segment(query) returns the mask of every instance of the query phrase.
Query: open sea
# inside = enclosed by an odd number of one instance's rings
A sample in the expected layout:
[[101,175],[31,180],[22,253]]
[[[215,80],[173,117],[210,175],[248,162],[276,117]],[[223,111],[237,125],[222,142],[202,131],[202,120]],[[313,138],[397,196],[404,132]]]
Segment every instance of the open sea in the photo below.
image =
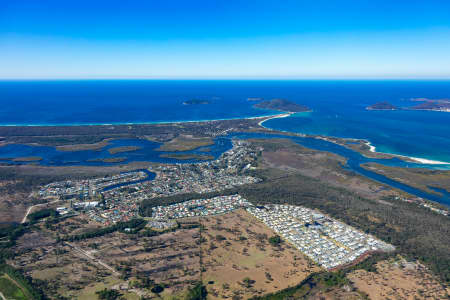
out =
[[[298,114],[287,118],[269,120],[263,125],[276,129],[311,134],[368,139],[378,151],[441,161],[450,162],[450,113],[427,111],[366,111],[365,107],[380,101],[388,101],[400,107],[413,106],[409,98],[423,97],[435,99],[442,98],[450,98],[450,81],[342,81],[294,81],[247,80],[242,81],[221,80],[217,81],[161,80],[91,80],[87,81],[0,81],[0,125],[67,125],[90,124],[143,123],[223,119],[261,116],[273,114],[278,112],[251,108],[255,102],[246,100],[250,97],[258,97],[266,99],[283,98],[309,106],[314,112]],[[196,99],[208,100],[212,104],[202,105],[183,105],[183,100]]]
[[[450,98],[450,81],[222,81],[96,80],[92,81],[0,81],[0,125],[14,126],[21,125],[70,125],[148,123],[226,119],[273,115],[281,112],[252,108],[255,103],[247,98],[284,98],[310,107],[312,112],[294,114],[289,117],[267,120],[263,126],[279,130],[330,136],[367,139],[378,151],[450,163],[450,113],[429,111],[367,111],[366,107],[379,101],[388,101],[401,108],[414,105],[410,98],[424,97],[433,99]],[[155,151],[159,143],[136,139],[115,140],[101,151],[60,151],[52,147],[12,144],[0,147],[0,159],[3,164],[21,164],[34,162],[17,162],[10,158],[36,156],[42,158],[38,164],[52,166],[75,165],[112,165],[116,163],[99,161],[106,158],[123,158],[122,164],[137,161],[150,161],[168,163],[188,163],[196,160],[180,160],[160,157],[163,152]],[[346,169],[417,196],[450,206],[450,195],[448,191],[431,187],[439,194],[431,194],[362,168],[361,163],[375,162],[390,166],[437,169],[450,169],[450,164],[426,164],[406,162],[397,158],[389,159],[373,159],[365,157],[357,152],[324,140],[304,137],[289,137],[292,141],[313,149],[335,153],[347,159]],[[232,133],[227,136],[216,138],[215,143],[207,150],[202,147],[181,153],[208,155],[216,158],[232,147],[231,138],[248,138],[252,137],[271,138],[278,136],[271,134]],[[110,154],[107,149],[119,146],[138,146],[139,150],[126,153]],[[193,99],[208,100],[209,104],[183,105],[184,101]]]

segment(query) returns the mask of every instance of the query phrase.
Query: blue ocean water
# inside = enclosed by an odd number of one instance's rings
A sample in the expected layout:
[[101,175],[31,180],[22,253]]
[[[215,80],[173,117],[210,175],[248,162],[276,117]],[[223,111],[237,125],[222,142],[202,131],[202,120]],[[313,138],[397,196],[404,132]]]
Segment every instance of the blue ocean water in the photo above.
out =
[[[267,80],[255,81],[175,81],[153,80],[96,80],[92,81],[0,81],[0,125],[38,125],[135,123],[204,120],[250,117],[273,114],[275,112],[251,108],[254,102],[247,101],[247,97],[261,97],[265,99],[284,98],[306,105],[313,109],[312,113],[294,115],[288,118],[270,120],[264,125],[275,129],[312,134],[368,139],[380,151],[435,160],[450,162],[450,113],[423,111],[366,111],[364,107],[380,101],[388,101],[401,107],[414,105],[408,99],[417,97],[438,98],[450,98],[450,81],[271,81]],[[204,105],[183,105],[182,102],[193,98],[209,100],[212,104]]]

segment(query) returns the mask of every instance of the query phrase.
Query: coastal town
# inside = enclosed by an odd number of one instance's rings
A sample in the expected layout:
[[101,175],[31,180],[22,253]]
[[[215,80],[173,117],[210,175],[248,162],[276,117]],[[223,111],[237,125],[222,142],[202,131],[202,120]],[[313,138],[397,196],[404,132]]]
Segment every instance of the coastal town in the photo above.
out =
[[[145,200],[190,193],[202,194],[220,191],[242,185],[256,183],[262,180],[249,175],[245,171],[250,169],[257,158],[257,151],[262,149],[253,149],[247,141],[233,140],[233,147],[215,160],[197,163],[186,163],[154,165],[147,170],[138,170],[101,178],[86,180],[57,182],[46,185],[39,192],[39,196],[57,198],[71,205],[56,208],[61,215],[70,212],[82,211],[92,220],[106,226],[117,223],[139,218],[139,203]],[[396,250],[393,246],[359,231],[348,225],[333,219],[315,210],[299,206],[285,205],[274,205],[256,206],[237,194],[204,198],[200,198],[168,205],[152,206],[148,226],[153,228],[163,230],[176,226],[177,219],[224,214],[240,209],[245,209],[248,213],[267,226],[318,265],[328,270],[332,270],[350,264],[374,252],[388,252]]]
[[75,181],[69,180],[60,182],[56,182],[46,185],[38,192],[39,196],[44,198],[51,197],[59,197],[63,199],[73,198],[84,199],[89,199],[89,197],[94,196],[99,192],[103,191],[103,190],[124,184],[128,184],[145,179],[147,176],[146,172],[142,171],[134,171],[130,172],[127,172],[112,176],[108,176],[103,178],[98,178],[86,180]]
[[122,221],[128,221],[138,216],[139,203],[144,200],[159,197],[188,193],[204,193],[220,191],[242,185],[256,183],[262,180],[254,177],[242,174],[243,171],[250,169],[257,156],[255,150],[250,147],[248,142],[234,139],[232,149],[225,152],[216,160],[198,163],[163,165],[152,167],[149,171],[156,174],[156,178],[152,180],[147,180],[149,175],[145,171],[129,172],[104,178],[88,180],[58,182],[46,185],[39,192],[40,197],[55,197],[66,202],[71,207],[61,208],[62,213],[72,210],[88,210],[87,214],[95,221],[107,225]]

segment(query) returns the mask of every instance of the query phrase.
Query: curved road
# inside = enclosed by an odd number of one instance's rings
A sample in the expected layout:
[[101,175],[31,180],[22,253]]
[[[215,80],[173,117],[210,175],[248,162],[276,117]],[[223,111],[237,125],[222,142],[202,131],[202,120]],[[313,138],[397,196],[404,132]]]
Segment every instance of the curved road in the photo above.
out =
[[61,201],[59,200],[54,200],[54,201],[38,204],[31,206],[28,208],[26,213],[21,222],[22,224],[25,223],[28,216],[31,212],[32,209],[36,207],[43,206],[44,206],[55,203]]

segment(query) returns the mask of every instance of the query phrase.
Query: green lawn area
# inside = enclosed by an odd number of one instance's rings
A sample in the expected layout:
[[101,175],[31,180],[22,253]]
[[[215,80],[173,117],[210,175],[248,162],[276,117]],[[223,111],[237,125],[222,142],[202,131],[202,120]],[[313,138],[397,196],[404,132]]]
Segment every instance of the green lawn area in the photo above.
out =
[[13,282],[5,276],[1,277],[0,278],[0,290],[7,299],[27,300],[28,299],[20,288]]

